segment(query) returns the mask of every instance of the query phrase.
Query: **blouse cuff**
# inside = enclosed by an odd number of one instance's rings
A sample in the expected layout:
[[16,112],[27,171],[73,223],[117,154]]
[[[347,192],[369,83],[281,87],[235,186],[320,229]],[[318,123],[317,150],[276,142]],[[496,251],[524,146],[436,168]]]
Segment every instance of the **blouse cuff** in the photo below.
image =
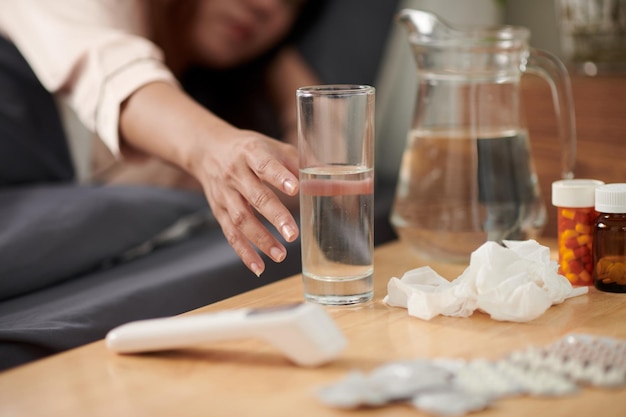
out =
[[149,58],[144,58],[139,60],[130,62],[108,77],[101,93],[95,116],[95,131],[115,156],[119,157],[120,152],[119,133],[119,116],[122,102],[128,98],[134,91],[147,84],[154,82],[167,82],[178,86],[176,79],[160,60]]

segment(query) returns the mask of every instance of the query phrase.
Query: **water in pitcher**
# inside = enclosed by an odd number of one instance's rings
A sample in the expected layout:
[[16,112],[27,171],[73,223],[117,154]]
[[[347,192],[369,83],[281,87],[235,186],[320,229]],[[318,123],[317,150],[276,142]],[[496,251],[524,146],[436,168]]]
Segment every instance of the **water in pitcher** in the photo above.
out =
[[544,226],[546,219],[545,208],[542,203],[537,179],[532,162],[526,132],[516,130],[496,132],[475,137],[466,132],[443,132],[414,130],[410,133],[402,164],[391,221],[399,235],[425,257],[457,262],[467,262],[472,251],[488,240],[498,241],[536,238]]
[[373,231],[371,226],[373,217],[373,169],[344,165],[336,165],[328,167],[304,169],[300,171],[301,191],[301,231],[304,292],[307,299],[325,304],[352,304],[372,299],[373,259]]

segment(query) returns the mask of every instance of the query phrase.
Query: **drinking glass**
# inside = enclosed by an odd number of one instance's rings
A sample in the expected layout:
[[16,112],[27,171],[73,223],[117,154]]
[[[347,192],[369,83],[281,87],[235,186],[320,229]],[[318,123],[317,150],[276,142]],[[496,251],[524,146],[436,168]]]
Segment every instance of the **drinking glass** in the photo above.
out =
[[298,88],[297,93],[297,103],[300,191],[301,236],[304,295],[306,300],[327,305],[349,305],[370,301],[373,296],[373,241],[374,183],[374,112],[375,88],[363,85],[323,85]]

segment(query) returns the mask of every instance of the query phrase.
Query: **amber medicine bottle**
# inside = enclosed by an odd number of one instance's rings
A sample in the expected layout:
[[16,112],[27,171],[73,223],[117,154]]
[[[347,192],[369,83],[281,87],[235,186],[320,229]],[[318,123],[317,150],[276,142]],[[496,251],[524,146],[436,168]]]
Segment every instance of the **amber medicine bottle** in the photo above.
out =
[[559,264],[559,273],[565,276],[572,285],[593,285],[593,238],[592,234],[595,221],[598,214],[594,208],[595,198],[595,189],[605,183],[601,181],[590,179],[573,179],[557,181],[552,184],[552,203],[557,209],[557,229]]
[[595,207],[599,214],[594,226],[593,238],[594,242],[594,286],[598,289],[603,291],[625,293],[626,289],[626,184],[609,184],[598,187],[595,191]]

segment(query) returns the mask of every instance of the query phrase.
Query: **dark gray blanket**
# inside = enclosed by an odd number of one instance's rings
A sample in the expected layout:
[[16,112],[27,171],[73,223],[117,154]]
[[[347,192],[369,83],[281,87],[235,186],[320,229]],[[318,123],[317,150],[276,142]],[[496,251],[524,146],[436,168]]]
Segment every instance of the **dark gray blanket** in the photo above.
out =
[[0,190],[0,301],[54,284],[60,281],[100,268],[104,262],[111,261],[127,251],[151,239],[183,217],[209,208],[202,195],[182,191],[140,186],[79,186],[66,185],[26,186]]

